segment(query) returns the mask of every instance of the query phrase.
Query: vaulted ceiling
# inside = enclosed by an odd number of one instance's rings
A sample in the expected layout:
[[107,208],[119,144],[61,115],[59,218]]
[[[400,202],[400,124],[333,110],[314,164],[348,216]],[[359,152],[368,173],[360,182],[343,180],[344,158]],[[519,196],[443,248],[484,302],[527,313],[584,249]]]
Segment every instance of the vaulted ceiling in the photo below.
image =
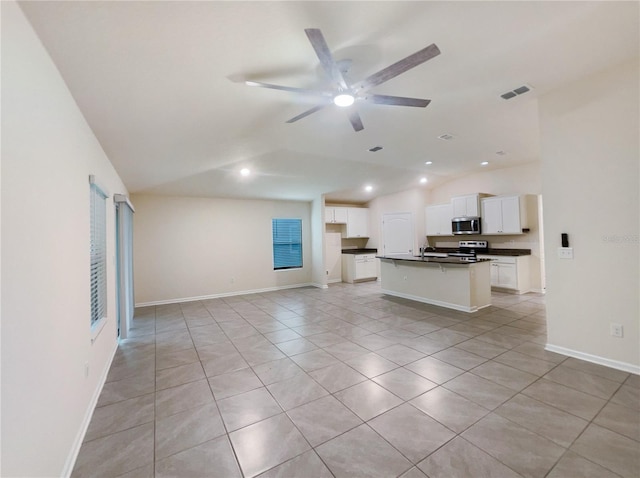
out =
[[[426,188],[485,168],[498,168],[539,159],[537,98],[559,86],[638,56],[638,2],[523,1],[519,2],[396,1],[352,2],[239,1],[165,2],[19,2],[113,164],[131,192],[197,196],[310,200],[324,193],[329,201],[364,202],[372,197],[418,186],[420,177],[428,177]],[[351,60],[348,78],[355,82],[435,42],[442,54],[373,89],[374,93],[432,99],[428,108],[416,108],[356,103],[365,130],[354,132],[343,109],[333,105],[292,124],[284,122],[313,106],[316,99],[283,91],[245,86],[244,79],[303,88],[326,88],[329,82],[303,29],[320,28],[336,60]],[[499,95],[526,84],[533,88],[529,92],[505,101]],[[249,177],[239,175],[241,167],[251,169]],[[445,133],[454,137],[448,141],[437,138]],[[376,153],[367,151],[376,145],[384,148]],[[371,193],[364,190],[365,184],[373,185]]]

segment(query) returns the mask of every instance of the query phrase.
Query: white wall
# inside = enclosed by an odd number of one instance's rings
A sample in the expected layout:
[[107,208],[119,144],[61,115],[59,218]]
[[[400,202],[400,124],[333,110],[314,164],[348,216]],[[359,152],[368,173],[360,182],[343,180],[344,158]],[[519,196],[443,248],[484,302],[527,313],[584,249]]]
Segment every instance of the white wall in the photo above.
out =
[[[2,16],[2,275],[2,465],[0,476],[58,476],[70,473],[86,425],[116,346],[115,272],[112,259],[108,261],[108,321],[92,346],[90,331],[89,274],[89,174],[94,174],[109,194],[127,192],[76,105],[60,75],[17,5],[12,2],[1,2]],[[107,202],[108,258],[114,255],[114,209],[111,197]],[[85,363],[89,364],[89,376],[85,378]]]
[[[540,101],[543,197],[545,202],[544,229],[546,247],[548,342],[551,347],[563,349],[569,353],[590,354],[594,360],[605,361],[640,372],[639,289],[639,156],[639,83],[637,60],[575,83],[545,95]],[[569,233],[570,244],[574,249],[575,260],[560,260],[556,253],[562,232]],[[610,322],[624,325],[624,338],[615,338],[609,335]]]
[[[311,234],[311,203],[304,202],[178,197],[147,195],[132,195],[132,201],[137,209],[134,218],[134,260],[136,304],[171,302],[202,297],[229,295],[247,292],[310,284],[312,280],[313,260]],[[303,222],[303,269],[273,271],[272,238],[272,218],[301,218]]]

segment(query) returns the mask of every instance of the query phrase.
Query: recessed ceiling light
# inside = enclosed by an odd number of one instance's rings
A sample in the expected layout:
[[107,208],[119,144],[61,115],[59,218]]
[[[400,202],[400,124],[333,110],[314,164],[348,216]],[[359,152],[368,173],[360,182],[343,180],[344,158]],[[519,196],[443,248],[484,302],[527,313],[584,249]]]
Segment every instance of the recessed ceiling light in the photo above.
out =
[[419,182],[422,184],[426,184],[427,183],[427,179],[426,177],[422,177]]
[[453,139],[454,137],[453,135],[449,134],[443,134],[439,136],[438,135],[438,139],[448,141]]
[[434,163],[431,161],[426,161],[425,163],[426,165],[430,165]]
[[371,148],[367,151],[373,152],[376,152],[381,150],[384,148],[381,146],[376,146]]
[[365,191],[370,192],[373,190],[373,186],[369,185],[368,185],[366,186],[365,187]]
[[349,94],[340,94],[336,96],[335,96],[333,101],[337,106],[344,107],[350,106],[354,103],[355,97]]
[[485,166],[489,164],[489,163],[488,161],[484,161],[480,163],[482,166]]
[[501,150],[495,153],[496,155],[503,156],[507,154],[505,151]]
[[250,170],[248,168],[244,168],[240,170],[240,173],[241,175],[246,177],[247,176],[250,174]]

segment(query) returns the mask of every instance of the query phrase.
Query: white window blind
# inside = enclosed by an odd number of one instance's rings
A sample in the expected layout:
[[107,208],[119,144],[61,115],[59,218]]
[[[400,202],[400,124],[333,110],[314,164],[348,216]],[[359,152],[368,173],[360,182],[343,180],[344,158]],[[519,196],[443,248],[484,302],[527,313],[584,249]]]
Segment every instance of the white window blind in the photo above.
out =
[[90,187],[90,295],[91,317],[91,327],[106,315],[106,257],[107,253],[106,248],[106,201],[107,195],[92,181]]
[[273,250],[274,270],[297,268],[302,268],[302,219],[272,219],[273,245]]

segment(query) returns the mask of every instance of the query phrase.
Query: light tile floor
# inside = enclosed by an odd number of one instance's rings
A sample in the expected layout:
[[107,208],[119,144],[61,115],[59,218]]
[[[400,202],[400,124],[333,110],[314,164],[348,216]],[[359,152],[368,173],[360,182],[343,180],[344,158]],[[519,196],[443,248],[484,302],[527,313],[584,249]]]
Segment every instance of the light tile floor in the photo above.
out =
[[378,282],[353,285],[336,283],[327,290],[307,288],[137,309],[131,335],[118,349],[73,471],[73,477],[347,477],[449,478],[454,477],[638,477],[640,473],[640,377],[545,351],[545,312],[543,295],[493,294],[493,306],[472,315],[382,295]]

